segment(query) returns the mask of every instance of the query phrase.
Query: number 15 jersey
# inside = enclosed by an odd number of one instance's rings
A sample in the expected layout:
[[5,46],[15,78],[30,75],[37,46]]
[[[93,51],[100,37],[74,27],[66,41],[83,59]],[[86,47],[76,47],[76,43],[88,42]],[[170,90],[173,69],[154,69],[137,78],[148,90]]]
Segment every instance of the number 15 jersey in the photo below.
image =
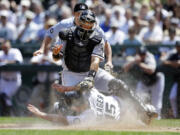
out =
[[114,96],[110,95],[112,96],[106,96],[99,92],[94,88],[92,88],[92,90],[90,92],[89,99],[90,109],[93,110],[94,113],[97,117],[106,119],[112,119],[119,120],[120,118],[120,102],[118,98],[119,97]]

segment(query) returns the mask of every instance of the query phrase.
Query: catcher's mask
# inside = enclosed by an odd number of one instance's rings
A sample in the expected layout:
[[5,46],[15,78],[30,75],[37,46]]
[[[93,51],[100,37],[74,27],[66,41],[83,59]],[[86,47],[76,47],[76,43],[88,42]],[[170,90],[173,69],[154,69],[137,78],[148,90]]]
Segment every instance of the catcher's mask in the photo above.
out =
[[78,19],[79,23],[79,24],[76,29],[77,30],[77,34],[80,39],[83,40],[87,40],[91,35],[93,33],[96,26],[96,22],[95,15],[92,11],[88,10],[84,10],[86,11],[83,11]]

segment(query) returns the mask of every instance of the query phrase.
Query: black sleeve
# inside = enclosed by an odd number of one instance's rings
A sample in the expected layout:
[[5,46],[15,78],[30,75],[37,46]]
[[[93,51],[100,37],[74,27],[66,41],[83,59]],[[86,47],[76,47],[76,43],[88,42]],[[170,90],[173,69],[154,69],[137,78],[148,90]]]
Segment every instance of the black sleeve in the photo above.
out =
[[64,29],[65,30],[61,30],[59,33],[59,38],[63,40],[67,40],[68,36],[68,30]]
[[168,60],[172,61],[177,60],[178,60],[177,54],[171,54],[168,58]]

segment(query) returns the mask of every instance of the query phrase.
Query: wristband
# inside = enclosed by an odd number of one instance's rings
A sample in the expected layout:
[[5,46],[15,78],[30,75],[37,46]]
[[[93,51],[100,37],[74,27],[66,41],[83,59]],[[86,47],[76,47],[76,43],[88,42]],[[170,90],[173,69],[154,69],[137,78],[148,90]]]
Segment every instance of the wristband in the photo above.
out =
[[60,54],[54,55],[56,54],[53,54],[53,58],[57,58],[56,59],[60,58]]
[[88,74],[88,77],[93,77],[94,79],[96,75],[96,71],[94,70],[90,70]]

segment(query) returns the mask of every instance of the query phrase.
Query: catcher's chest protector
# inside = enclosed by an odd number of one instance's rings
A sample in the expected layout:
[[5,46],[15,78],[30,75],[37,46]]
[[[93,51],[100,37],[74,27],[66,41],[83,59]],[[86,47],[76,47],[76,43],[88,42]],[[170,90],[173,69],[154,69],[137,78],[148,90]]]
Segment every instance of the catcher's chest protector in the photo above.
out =
[[91,55],[95,46],[101,42],[102,38],[96,35],[88,40],[85,41],[81,40],[76,36],[75,31],[75,30],[70,29],[72,30],[68,32],[68,37],[70,37],[71,38],[67,38],[67,42],[65,51],[65,55],[64,60],[65,58],[65,63],[67,67],[70,71],[77,72],[85,72],[89,71],[91,62]]

